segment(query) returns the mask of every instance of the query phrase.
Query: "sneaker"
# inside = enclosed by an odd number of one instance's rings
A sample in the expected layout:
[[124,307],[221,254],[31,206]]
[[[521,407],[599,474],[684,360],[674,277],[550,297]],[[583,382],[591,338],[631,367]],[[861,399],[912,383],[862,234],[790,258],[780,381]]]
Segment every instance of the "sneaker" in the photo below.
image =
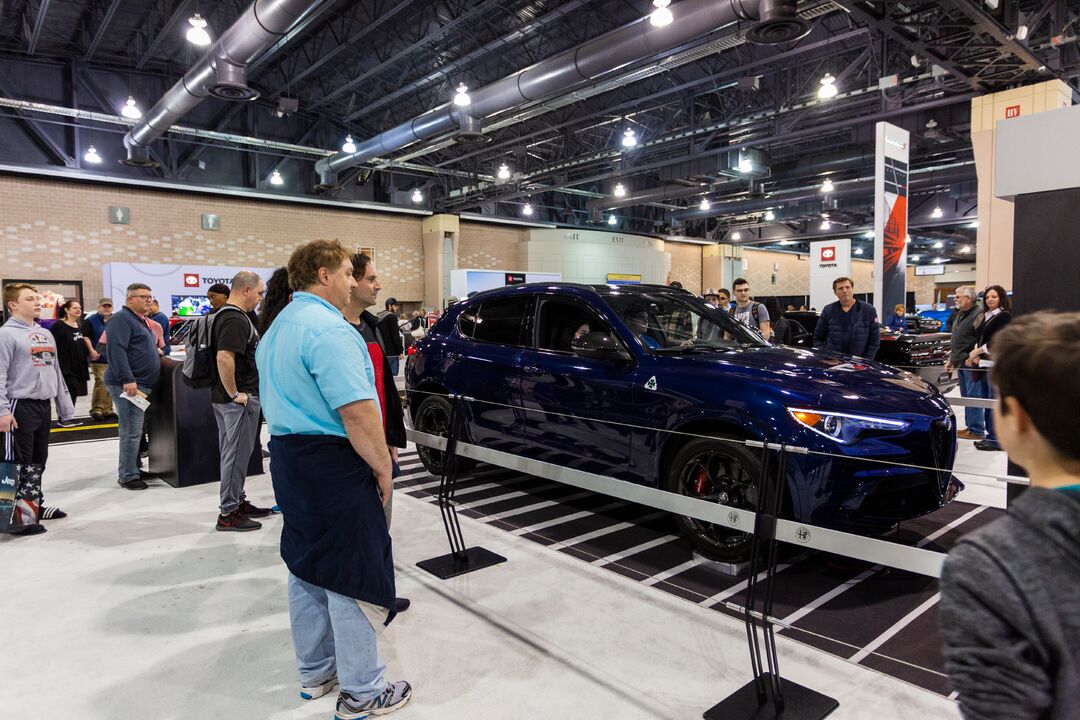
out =
[[67,420],[58,420],[57,423],[58,427],[63,428],[68,428],[77,427],[82,425],[82,421],[77,421],[73,419],[69,419]]
[[275,514],[279,514],[282,512],[279,505],[276,504],[271,507],[271,513]]
[[261,523],[251,519],[237,511],[224,515],[219,515],[216,525],[216,530],[221,531],[234,531],[243,532],[256,530],[262,527]]
[[360,720],[370,715],[382,715],[390,713],[404,706],[411,697],[411,686],[405,680],[392,683],[387,683],[382,693],[365,701],[360,701],[344,691],[339,693],[335,716],[335,720]]
[[141,479],[136,479],[128,481],[117,481],[120,486],[129,490],[144,490],[149,487],[147,483]]
[[339,683],[336,675],[320,683],[308,685],[301,684],[300,695],[301,699],[309,700],[321,697],[333,690]]
[[41,534],[47,532],[47,528],[40,524],[36,524],[11,534],[13,535],[22,536],[29,536]]
[[271,514],[271,509],[257,507],[245,499],[238,508],[238,512],[249,517],[265,517]]
[[40,519],[44,520],[61,519],[67,517],[67,513],[55,507],[46,507],[42,506],[40,510]]

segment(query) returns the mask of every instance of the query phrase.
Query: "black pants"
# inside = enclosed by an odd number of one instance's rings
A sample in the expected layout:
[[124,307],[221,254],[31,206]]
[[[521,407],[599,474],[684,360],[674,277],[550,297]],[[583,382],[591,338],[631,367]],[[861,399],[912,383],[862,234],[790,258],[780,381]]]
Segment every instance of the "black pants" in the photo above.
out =
[[13,431],[14,449],[14,459],[18,464],[36,464],[44,466],[47,460],[51,425],[51,406],[49,400],[37,400],[21,399],[11,401],[15,421],[18,427]]

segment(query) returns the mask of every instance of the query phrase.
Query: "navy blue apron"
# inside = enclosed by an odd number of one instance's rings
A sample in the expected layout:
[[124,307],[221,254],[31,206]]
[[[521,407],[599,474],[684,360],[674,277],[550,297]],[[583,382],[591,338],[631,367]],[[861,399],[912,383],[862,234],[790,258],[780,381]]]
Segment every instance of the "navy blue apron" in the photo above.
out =
[[292,574],[307,582],[330,591],[392,610],[386,623],[393,619],[396,594],[390,536],[376,481],[368,466],[345,438],[323,435],[287,435],[272,437],[269,444],[274,492],[284,518],[280,546],[281,556]]

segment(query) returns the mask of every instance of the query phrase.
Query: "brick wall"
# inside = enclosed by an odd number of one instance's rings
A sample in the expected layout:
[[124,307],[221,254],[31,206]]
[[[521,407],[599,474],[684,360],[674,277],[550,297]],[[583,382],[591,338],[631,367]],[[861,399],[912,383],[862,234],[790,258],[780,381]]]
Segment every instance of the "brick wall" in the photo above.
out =
[[[92,301],[102,294],[102,264],[114,262],[272,267],[284,265],[295,246],[315,238],[338,238],[348,247],[373,247],[384,293],[406,301],[423,299],[423,268],[420,217],[284,203],[23,178],[0,177],[0,273],[3,277],[42,280],[82,280],[85,297]],[[107,216],[109,206],[130,207],[130,225],[111,225]],[[202,231],[201,213],[217,213],[220,218],[220,231]]]
[[664,249],[671,255],[671,280],[677,280],[682,283],[683,288],[695,294],[700,294],[702,290],[702,256],[703,246],[685,243],[667,242]]
[[503,226],[485,223],[472,223],[462,221],[459,226],[457,262],[456,267],[462,269],[529,270],[523,246],[528,234],[527,227]]

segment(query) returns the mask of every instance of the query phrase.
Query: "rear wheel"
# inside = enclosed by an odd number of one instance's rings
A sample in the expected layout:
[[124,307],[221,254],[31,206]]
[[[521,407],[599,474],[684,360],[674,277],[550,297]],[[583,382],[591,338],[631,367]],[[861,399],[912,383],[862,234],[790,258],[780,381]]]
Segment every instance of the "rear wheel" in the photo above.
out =
[[[414,426],[417,431],[448,438],[452,408],[450,400],[444,396],[432,395],[422,401],[416,411]],[[418,456],[426,469],[433,475],[449,474],[452,469],[459,473],[467,473],[475,466],[476,461],[458,456],[452,460],[452,467],[445,452],[417,444]]]
[[[761,475],[761,463],[758,455],[731,438],[695,438],[680,449],[673,459],[667,476],[666,489],[681,495],[753,511],[757,506]],[[751,535],[686,516],[676,516],[677,525],[692,541],[696,549],[709,558],[726,562],[744,562],[750,559]]]

